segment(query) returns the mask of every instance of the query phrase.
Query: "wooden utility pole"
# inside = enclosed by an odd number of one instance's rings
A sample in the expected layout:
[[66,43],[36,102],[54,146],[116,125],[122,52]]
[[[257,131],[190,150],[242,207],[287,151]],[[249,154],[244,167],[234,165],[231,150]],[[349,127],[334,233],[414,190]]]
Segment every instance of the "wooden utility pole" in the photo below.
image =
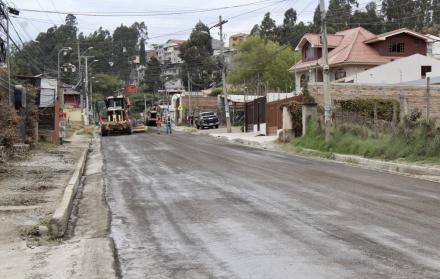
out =
[[330,69],[328,63],[328,51],[327,30],[326,15],[325,4],[325,0],[320,0],[321,21],[322,21],[321,29],[322,33],[321,35],[322,47],[323,73],[323,84],[324,98],[325,120],[325,138],[327,142],[331,139],[332,123],[332,105],[330,89]]
[[227,132],[230,133],[232,132],[231,125],[230,117],[229,104],[226,82],[226,72],[225,61],[224,48],[223,29],[223,25],[229,21],[225,20],[222,20],[222,16],[219,16],[219,23],[213,26],[214,27],[219,27],[220,31],[219,34],[220,35],[221,47],[222,69],[222,75],[223,93],[225,101],[225,113],[227,128]]
[[188,84],[189,100],[189,118],[188,116],[189,122],[189,126],[192,126],[192,106],[191,99],[192,95],[191,90],[191,83],[190,74],[188,70],[187,72]]
[[430,89],[430,79],[432,78],[428,77],[426,78],[427,82],[427,108],[426,119],[429,120],[430,118],[430,96],[431,98]]

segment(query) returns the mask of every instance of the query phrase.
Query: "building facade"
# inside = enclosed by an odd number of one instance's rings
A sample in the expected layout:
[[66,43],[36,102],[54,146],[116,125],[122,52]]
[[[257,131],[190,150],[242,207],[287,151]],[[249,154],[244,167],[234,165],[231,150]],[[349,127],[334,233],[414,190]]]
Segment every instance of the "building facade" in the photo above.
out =
[[229,47],[231,50],[236,49],[239,43],[246,39],[247,36],[248,38],[248,34],[244,33],[237,33],[239,34],[235,34],[231,36],[230,35],[229,42]]
[[[347,76],[355,76],[374,67],[392,62],[396,60],[416,54],[426,56],[428,52],[428,46],[433,40],[426,36],[416,32],[404,28],[378,35],[376,35],[361,27],[351,29],[328,35],[328,46],[330,73],[330,81],[344,80]],[[320,34],[305,34],[295,49],[302,52],[302,59],[289,70],[296,75],[296,88],[302,88],[306,82],[323,82],[322,64],[322,46]]]
[[159,45],[153,45],[154,49],[148,50],[146,52],[146,58],[149,62],[153,57],[157,58],[161,65],[161,79],[164,83],[164,89],[171,92],[179,92],[184,91],[184,86],[181,77],[181,68],[184,61],[179,57],[180,53],[179,47],[186,41],[182,40],[169,39],[166,43]]

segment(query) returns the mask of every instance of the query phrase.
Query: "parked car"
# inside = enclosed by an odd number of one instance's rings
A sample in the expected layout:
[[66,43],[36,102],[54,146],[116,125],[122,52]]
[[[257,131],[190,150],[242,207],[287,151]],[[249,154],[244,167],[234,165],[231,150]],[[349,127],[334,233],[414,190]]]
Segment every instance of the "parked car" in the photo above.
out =
[[197,129],[210,128],[218,128],[219,126],[219,120],[215,112],[202,112],[198,114],[195,119],[195,124],[197,128]]

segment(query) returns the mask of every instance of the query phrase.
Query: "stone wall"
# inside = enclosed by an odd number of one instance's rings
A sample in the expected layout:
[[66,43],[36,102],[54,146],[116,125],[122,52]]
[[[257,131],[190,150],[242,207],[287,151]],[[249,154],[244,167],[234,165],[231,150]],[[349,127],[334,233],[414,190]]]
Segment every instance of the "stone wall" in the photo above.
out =
[[[408,113],[416,109],[420,109],[425,117],[427,113],[428,98],[430,105],[430,116],[434,118],[440,118],[440,86],[431,86],[430,91],[430,98],[427,97],[427,86],[419,86],[379,85],[346,84],[332,83],[330,89],[332,100],[339,100],[359,98],[376,98],[395,99],[400,101],[401,105],[401,112]],[[323,105],[323,83],[309,83],[309,92],[314,96],[319,105]]]

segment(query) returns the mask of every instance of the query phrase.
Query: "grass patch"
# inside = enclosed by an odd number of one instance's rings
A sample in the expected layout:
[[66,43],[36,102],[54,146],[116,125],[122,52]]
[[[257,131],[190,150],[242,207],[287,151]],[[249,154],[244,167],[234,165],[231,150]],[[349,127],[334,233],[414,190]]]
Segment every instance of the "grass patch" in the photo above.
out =
[[363,127],[350,125],[342,126],[334,131],[332,139],[328,142],[325,141],[325,137],[323,131],[316,123],[310,123],[308,127],[309,133],[304,137],[293,140],[291,145],[298,148],[313,149],[322,152],[357,155],[369,158],[376,158],[388,160],[393,160],[402,159],[407,161],[411,161],[431,163],[440,163],[440,129],[434,121],[419,121],[415,122],[405,121],[398,129],[395,134],[380,134],[375,136],[373,132]]

